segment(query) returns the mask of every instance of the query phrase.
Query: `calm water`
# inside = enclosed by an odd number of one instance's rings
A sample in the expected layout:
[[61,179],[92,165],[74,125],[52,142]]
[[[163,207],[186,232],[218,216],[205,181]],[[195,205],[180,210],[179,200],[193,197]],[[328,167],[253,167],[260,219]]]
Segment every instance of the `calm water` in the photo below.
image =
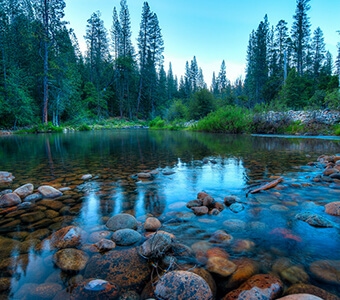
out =
[[[47,184],[58,188],[69,187],[60,201],[68,208],[69,213],[47,220],[44,227],[37,226],[20,221],[20,215],[9,218],[5,215],[0,215],[0,242],[3,250],[0,255],[0,260],[26,258],[26,263],[9,265],[4,263],[0,265],[1,278],[11,278],[11,289],[2,293],[2,297],[16,299],[19,287],[27,283],[43,283],[46,278],[60,271],[54,267],[44,265],[45,273],[37,272],[46,257],[40,258],[35,249],[36,243],[65,225],[76,225],[89,232],[105,224],[108,218],[120,212],[128,212],[144,222],[146,215],[158,216],[163,223],[163,230],[174,233],[179,241],[189,246],[199,241],[207,241],[213,232],[220,229],[227,231],[235,240],[248,241],[249,248],[225,247],[232,258],[249,257],[261,263],[261,272],[271,272],[274,263],[281,258],[288,258],[308,274],[311,283],[340,296],[339,284],[328,284],[315,279],[308,268],[312,262],[320,260],[340,260],[339,218],[325,214],[324,205],[340,198],[340,190],[329,184],[313,182],[313,178],[322,172],[319,168],[307,166],[308,162],[315,161],[319,155],[340,153],[340,140],[322,139],[219,135],[184,132],[170,132],[139,130],[104,131],[41,135],[11,136],[0,137],[0,171],[10,171],[16,178],[8,188],[14,189],[26,183],[32,183],[36,187]],[[237,195],[245,208],[240,212],[236,213],[227,208],[216,216],[194,216],[184,204],[194,199],[199,191],[205,191],[218,201],[223,202],[224,196]],[[315,228],[295,218],[295,214],[306,211],[319,214],[333,223],[334,228]],[[284,181],[280,189],[274,189],[256,194],[246,194],[251,187],[264,181],[269,181],[271,176],[283,176]],[[141,181],[132,176],[138,172],[159,169],[159,174],[151,181]],[[80,180],[84,174],[93,174],[93,179],[86,181]],[[44,233],[30,238],[37,231]],[[29,240],[35,241],[27,244]]]

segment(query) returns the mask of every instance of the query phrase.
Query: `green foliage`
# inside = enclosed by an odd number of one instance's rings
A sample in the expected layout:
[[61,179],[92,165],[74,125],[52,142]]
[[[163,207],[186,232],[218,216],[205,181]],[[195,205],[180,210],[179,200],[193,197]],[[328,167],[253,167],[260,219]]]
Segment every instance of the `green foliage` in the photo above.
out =
[[55,133],[62,132],[64,128],[55,126],[50,122],[46,123],[48,124],[41,124],[35,125],[29,128],[20,129],[14,133],[20,134],[29,133]]
[[228,106],[221,108],[216,111],[209,114],[204,118],[199,121],[195,127],[194,125],[194,130],[211,132],[226,133],[241,133],[248,132],[250,128],[251,122],[251,113],[246,109],[235,106]]
[[336,136],[340,136],[340,124],[336,124],[333,129],[333,131]]
[[90,131],[91,129],[92,128],[88,125],[86,124],[82,124],[78,127],[78,131]]
[[335,89],[331,92],[327,93],[325,97],[324,102],[327,107],[331,109],[340,109],[340,93],[339,89]]
[[198,120],[206,116],[211,112],[214,110],[214,99],[213,94],[206,89],[202,89],[197,92],[193,94],[189,104],[189,118],[191,119]]
[[301,121],[297,120],[299,121],[294,121],[290,123],[287,127],[283,129],[284,131],[284,133],[296,135],[294,134],[300,134],[306,132],[306,128],[304,124]]
[[165,126],[165,121],[158,116],[149,122],[149,126],[150,128],[159,129],[163,129]]
[[188,114],[188,110],[187,108],[183,103],[181,99],[175,99],[170,106],[167,113],[167,119],[168,121],[172,121],[180,119],[184,119],[186,118]]

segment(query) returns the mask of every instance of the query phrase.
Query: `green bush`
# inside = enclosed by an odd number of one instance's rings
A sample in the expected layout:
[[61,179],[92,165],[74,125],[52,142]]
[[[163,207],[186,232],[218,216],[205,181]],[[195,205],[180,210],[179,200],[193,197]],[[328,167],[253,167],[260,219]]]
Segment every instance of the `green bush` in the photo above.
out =
[[333,129],[334,133],[336,136],[340,136],[340,124],[336,124]]
[[340,92],[338,89],[334,89],[333,91],[326,94],[324,101],[326,106],[331,109],[340,109]]
[[158,116],[157,117],[150,121],[149,123],[149,127],[152,128],[164,128],[165,126],[165,121]]
[[82,124],[78,127],[78,131],[90,131],[91,129],[92,128],[88,125],[86,124]]
[[193,127],[194,130],[211,132],[226,133],[240,133],[249,132],[252,118],[250,112],[244,108],[228,105],[228,106],[221,108],[216,111],[209,114],[204,118],[199,121],[196,126]]

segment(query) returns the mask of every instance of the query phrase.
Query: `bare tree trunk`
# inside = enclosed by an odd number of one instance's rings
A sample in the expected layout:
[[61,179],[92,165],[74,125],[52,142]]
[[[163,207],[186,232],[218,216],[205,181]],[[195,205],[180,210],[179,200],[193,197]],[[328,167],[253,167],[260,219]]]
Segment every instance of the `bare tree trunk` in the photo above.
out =
[[44,40],[43,44],[44,48],[43,61],[43,73],[44,71],[43,80],[43,113],[42,111],[43,119],[43,123],[47,124],[48,122],[48,73],[49,69],[48,62],[48,54],[49,40],[48,42],[49,34],[49,0],[44,0],[43,14],[44,36]]

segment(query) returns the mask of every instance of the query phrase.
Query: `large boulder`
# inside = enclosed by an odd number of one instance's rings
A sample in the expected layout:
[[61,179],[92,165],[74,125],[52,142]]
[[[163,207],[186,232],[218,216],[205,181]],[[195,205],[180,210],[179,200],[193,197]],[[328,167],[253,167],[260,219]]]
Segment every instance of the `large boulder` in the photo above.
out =
[[42,194],[44,198],[56,198],[62,196],[63,194],[62,192],[58,190],[51,186],[45,185],[44,186],[40,186],[38,189],[38,191]]
[[0,198],[0,208],[3,208],[15,206],[21,203],[21,198],[15,193],[9,193],[2,195]]
[[15,193],[22,199],[23,199],[29,195],[33,193],[34,188],[33,184],[29,183],[28,183],[14,190],[14,194]]
[[186,271],[173,271],[167,273],[160,278],[156,285],[155,290],[155,295],[157,299],[170,300],[176,299],[197,300],[206,300],[213,299],[213,295],[211,290],[207,282],[200,276],[194,273]]
[[117,231],[116,230],[129,228],[132,229],[136,229],[138,224],[137,225],[137,221],[135,217],[129,214],[125,213],[121,213],[112,217],[108,220],[106,224],[107,228],[113,231]]
[[140,292],[148,281],[150,280],[151,270],[148,260],[143,258],[138,252],[136,248],[132,248],[130,249],[125,249],[120,251],[116,250],[110,251],[103,254],[95,254],[89,261],[86,267],[84,275],[85,278],[100,278],[118,285],[124,291],[133,290]]

